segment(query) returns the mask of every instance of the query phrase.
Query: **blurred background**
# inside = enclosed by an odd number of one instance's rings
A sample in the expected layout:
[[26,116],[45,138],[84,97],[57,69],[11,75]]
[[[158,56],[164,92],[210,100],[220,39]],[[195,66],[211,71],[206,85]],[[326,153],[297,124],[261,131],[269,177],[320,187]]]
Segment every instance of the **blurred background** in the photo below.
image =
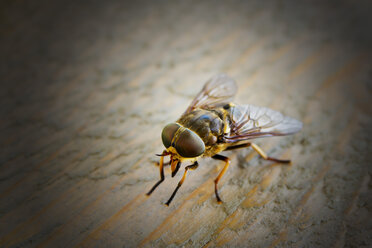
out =
[[[372,65],[372,21],[370,1],[72,1],[19,1],[1,1],[0,72],[1,78],[0,107],[0,247],[178,247],[372,247],[371,117]],[[218,205],[214,196],[213,180],[224,164],[207,158],[201,160],[199,168],[191,172],[169,208],[163,204],[169,197],[183,173],[171,178],[167,167],[165,181],[149,198],[144,195],[159,178],[156,154],[164,149],[160,139],[161,129],[168,123],[177,120],[207,79],[223,71],[236,80],[240,88],[235,102],[269,107],[305,122],[303,130],[294,136],[257,140],[270,156],[292,159],[292,166],[281,166],[262,160],[250,149],[223,153],[232,159],[231,166],[221,181],[219,192],[225,204]]]

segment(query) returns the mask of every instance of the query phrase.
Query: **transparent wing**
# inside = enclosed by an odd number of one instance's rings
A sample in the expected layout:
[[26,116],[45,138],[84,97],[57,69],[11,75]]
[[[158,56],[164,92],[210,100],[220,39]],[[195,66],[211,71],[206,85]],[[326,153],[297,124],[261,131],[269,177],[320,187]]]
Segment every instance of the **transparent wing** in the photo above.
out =
[[208,81],[206,83],[202,89],[197,95],[187,109],[184,114],[188,113],[197,108],[207,108],[212,107],[225,102],[230,102],[233,98],[237,91],[237,87],[235,81],[228,76],[224,74],[220,74],[213,77]]
[[265,107],[260,107],[252,105],[234,105],[229,110],[229,115],[231,123],[230,128],[230,132],[225,136],[226,142],[231,143],[256,138],[272,136],[281,136],[296,133],[302,129],[302,122],[290,117],[282,115],[281,113]]

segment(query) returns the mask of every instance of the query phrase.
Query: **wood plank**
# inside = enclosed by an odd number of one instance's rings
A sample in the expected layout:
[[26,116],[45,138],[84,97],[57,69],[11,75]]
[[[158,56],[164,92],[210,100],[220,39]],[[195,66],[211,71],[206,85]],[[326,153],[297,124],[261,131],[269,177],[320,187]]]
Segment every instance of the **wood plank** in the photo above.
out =
[[[0,93],[0,247],[314,247],[371,246],[371,162],[369,154],[371,145],[371,69],[372,55],[370,47],[372,22],[368,10],[370,3],[360,2],[356,5],[345,0],[334,4],[321,1],[308,3],[264,1],[217,3],[212,1],[194,2],[159,1],[155,2],[91,1],[89,5],[74,1],[39,2],[35,4],[9,1],[2,3],[2,89]],[[222,162],[206,158],[201,159],[199,169],[189,172],[185,182],[169,208],[163,204],[170,196],[182,175],[170,176],[170,167],[165,169],[166,179],[149,198],[145,194],[158,179],[157,156],[164,148],[160,138],[162,128],[180,116],[207,79],[220,72],[224,72],[235,78],[239,87],[236,102],[266,106],[303,121],[304,129],[294,136],[256,140],[269,155],[293,160],[289,167],[262,160],[250,149],[222,153],[231,158],[231,165],[220,183],[221,205],[216,203],[213,181],[223,166]]]

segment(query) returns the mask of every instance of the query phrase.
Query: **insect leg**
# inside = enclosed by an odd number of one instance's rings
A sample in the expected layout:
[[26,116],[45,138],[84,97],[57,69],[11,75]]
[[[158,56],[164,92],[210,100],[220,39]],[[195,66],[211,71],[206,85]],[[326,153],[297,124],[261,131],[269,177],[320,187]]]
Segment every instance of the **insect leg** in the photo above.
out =
[[157,187],[161,183],[164,181],[164,166],[163,159],[164,161],[164,156],[165,156],[169,155],[164,151],[162,155],[160,155],[159,167],[160,173],[160,179],[151,189],[146,195],[150,195]]
[[179,188],[180,188],[184,181],[186,177],[187,172],[189,169],[193,170],[197,168],[198,166],[198,164],[196,160],[193,164],[185,167],[185,171],[183,175],[176,188],[169,199],[165,204],[165,205],[169,206],[171,202],[176,194]]
[[[166,162],[163,162],[163,166],[169,166],[170,165],[170,161]],[[158,162],[157,161],[156,166],[159,166],[161,164]]]
[[231,150],[236,149],[243,148],[251,146],[251,143],[244,143],[246,144],[242,144],[228,147],[228,148],[225,149],[227,150]]
[[230,163],[230,162],[229,158],[218,154],[215,155],[211,157],[218,160],[221,160],[225,162],[225,164],[222,170],[215,180],[214,179],[215,185],[215,193],[218,203],[222,203],[222,201],[220,197],[219,197],[217,185],[221,177],[223,176],[227,169]]
[[[164,150],[162,154],[154,154],[157,156],[161,156],[159,157],[163,156],[167,156],[171,154],[169,153],[165,150]],[[167,166],[171,164],[172,158],[171,156],[171,159],[167,162],[163,162],[163,166]],[[159,166],[160,162],[158,162],[157,161],[156,166]]]
[[177,173],[180,167],[181,163],[181,162],[178,161],[176,166],[173,171],[173,167],[172,170],[172,177],[174,177]]
[[290,163],[290,160],[283,160],[267,156],[267,154],[257,145],[253,143],[250,144],[255,151],[263,158],[266,160],[274,161],[280,163]]

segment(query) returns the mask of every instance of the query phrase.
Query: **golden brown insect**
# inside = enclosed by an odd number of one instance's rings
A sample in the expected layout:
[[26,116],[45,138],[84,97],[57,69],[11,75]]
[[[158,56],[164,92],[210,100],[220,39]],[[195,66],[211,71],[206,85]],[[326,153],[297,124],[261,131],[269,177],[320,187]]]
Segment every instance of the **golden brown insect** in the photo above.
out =
[[175,122],[165,126],[162,132],[162,139],[163,143],[166,148],[160,156],[159,168],[160,170],[160,179],[146,195],[150,195],[158,185],[164,181],[164,167],[163,158],[170,155],[170,163],[173,178],[178,171],[182,162],[188,161],[193,164],[186,166],[183,176],[170,198],[165,204],[169,205],[186,178],[187,171],[198,167],[197,160],[201,157],[211,157],[215,159],[224,161],[225,165],[215,180],[215,193],[218,203],[222,202],[218,192],[217,184],[227,169],[230,163],[229,158],[218,154],[223,151],[251,146],[258,154],[265,159],[281,163],[289,163],[291,160],[282,160],[270,157],[258,146],[250,141],[253,139],[264,137],[289,135],[298,132],[302,127],[302,123],[290,117],[284,116],[279,112],[263,107],[259,107],[252,105],[238,105],[231,102],[237,91],[237,86],[233,79],[224,74],[220,74],[210,79],[204,86],[181,117]]

